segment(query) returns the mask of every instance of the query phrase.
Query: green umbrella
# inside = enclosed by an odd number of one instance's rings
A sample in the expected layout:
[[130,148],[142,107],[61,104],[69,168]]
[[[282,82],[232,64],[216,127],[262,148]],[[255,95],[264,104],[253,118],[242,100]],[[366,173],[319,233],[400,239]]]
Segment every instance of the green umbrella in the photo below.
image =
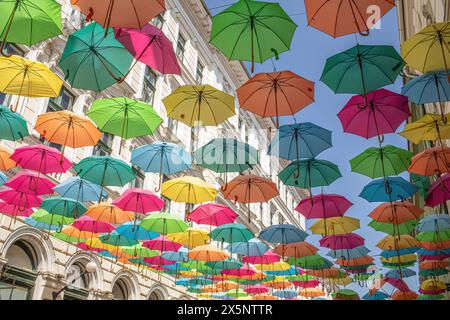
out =
[[280,172],[278,176],[285,185],[309,189],[313,187],[328,186],[342,176],[337,165],[325,160],[309,159],[304,160],[298,160],[293,162]]
[[186,230],[189,226],[182,219],[175,215],[163,212],[161,213],[153,213],[147,216],[141,221],[140,226],[141,227],[147,230],[165,235],[173,233],[182,232]]
[[123,77],[126,75],[133,60],[133,56],[128,51],[120,42],[115,39],[113,29],[109,29],[106,38],[104,35],[104,30],[102,26],[94,22],[90,24],[82,29],[71,34],[68,39],[63,53],[59,62],[59,66],[63,71],[65,75],[65,79],[75,88],[98,91],[99,92],[118,82],[122,81]]
[[122,187],[134,179],[136,178],[130,166],[126,163],[124,161],[107,156],[92,156],[83,159],[73,167],[80,177],[86,180],[97,184],[103,187],[106,186],[117,186]]
[[398,235],[409,234],[413,231],[418,223],[416,220],[411,220],[397,225],[395,224],[385,223],[372,220],[369,224],[369,226],[373,228],[374,230],[386,233],[395,236],[393,235]]
[[9,108],[3,105],[0,105],[0,139],[12,141],[22,140],[25,137],[29,135],[27,124],[26,120],[20,115],[11,111]]
[[103,234],[99,236],[99,240],[103,243],[112,245],[113,246],[132,246],[137,244],[139,242],[136,240],[132,239],[119,235],[114,231],[109,234]]
[[144,247],[140,243],[133,246],[125,246],[121,248],[123,252],[133,255],[135,257],[144,258],[148,258],[155,257],[160,255],[160,252],[156,250],[152,250],[148,248]]
[[248,295],[249,294],[241,289],[236,290],[232,289],[234,290],[230,290],[226,292],[225,291],[225,296],[230,297],[236,297],[234,298],[241,297],[247,297]]
[[428,193],[428,189],[429,189],[431,185],[430,178],[427,176],[423,176],[416,174],[410,174],[411,182],[419,188],[419,193],[424,199]]
[[101,131],[113,134],[121,137],[127,139],[153,134],[157,127],[161,124],[162,120],[150,105],[142,102],[124,97],[117,97],[119,98],[99,99],[94,102],[87,115],[91,118]]
[[30,46],[47,39],[58,35],[62,33],[61,5],[57,1],[51,0],[2,0],[0,3],[0,40],[1,44],[0,51],[1,55],[5,55],[4,49],[6,42],[24,44]]
[[425,242],[436,242],[449,241],[450,239],[450,229],[448,229],[441,231],[437,232],[433,231],[421,232],[417,234],[416,238],[418,241]]
[[207,262],[196,260],[190,260],[186,262],[184,262],[180,265],[185,268],[188,268],[196,270],[200,272],[207,271],[211,269],[206,263]]
[[358,45],[354,47],[327,59],[321,80],[336,93],[360,94],[365,95],[370,92],[378,89],[395,82],[405,63],[399,54],[392,46],[380,45]]
[[76,237],[72,237],[64,233],[60,232],[52,232],[52,236],[65,242],[73,243],[77,243],[82,242],[87,240],[87,239]]
[[225,224],[217,227],[210,232],[210,236],[213,240],[221,242],[233,243],[238,242],[246,242],[255,237],[254,235],[248,228],[241,224],[237,223],[231,223],[229,224]]
[[353,172],[356,172],[371,178],[376,178],[399,175],[401,173],[408,170],[408,168],[411,163],[412,153],[408,151],[391,145],[389,145],[379,148],[373,147],[369,148],[354,158],[349,161]]
[[63,215],[55,214],[50,213],[43,209],[39,209],[30,216],[37,221],[44,223],[48,225],[61,225],[59,226],[71,224],[74,220],[73,218],[64,216]]
[[297,26],[281,7],[278,3],[265,2],[248,0],[241,0],[218,14],[212,18],[212,27],[210,41],[215,46],[231,60],[252,61],[251,71],[254,72],[254,62],[261,63],[274,56],[278,58],[279,53],[289,50],[292,39]]
[[294,264],[305,269],[316,269],[330,268],[333,264],[328,260],[324,258],[318,254],[314,254],[312,255],[298,258],[294,258],[294,257],[289,258],[288,263],[293,265]]

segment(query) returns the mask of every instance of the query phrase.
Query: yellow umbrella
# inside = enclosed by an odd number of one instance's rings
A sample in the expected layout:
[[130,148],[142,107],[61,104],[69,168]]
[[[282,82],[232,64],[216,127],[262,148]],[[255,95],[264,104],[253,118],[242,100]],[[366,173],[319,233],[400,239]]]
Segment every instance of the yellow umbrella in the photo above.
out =
[[427,114],[418,120],[412,123],[406,125],[404,130],[399,134],[401,135],[410,141],[416,144],[424,140],[440,141],[441,145],[443,140],[450,138],[450,113],[446,114],[443,120],[441,115]]
[[0,148],[0,170],[2,171],[6,171],[15,167],[16,167],[16,163],[14,160],[10,159],[11,153],[9,152],[5,149],[1,147]]
[[100,239],[96,238],[92,238],[85,241],[86,245],[87,245],[92,248],[99,249],[107,251],[111,251],[117,248],[115,246],[107,244],[106,244],[100,241]]
[[86,215],[92,218],[97,221],[107,222],[113,224],[121,224],[135,219],[135,214],[129,211],[125,211],[109,203],[99,203],[101,204],[96,204],[89,207],[86,213]]
[[395,237],[388,235],[379,242],[378,241],[377,247],[383,250],[396,250],[416,247],[420,247],[420,243],[413,237],[409,235],[402,235]]
[[435,279],[430,279],[423,281],[420,285],[420,289],[426,291],[431,291],[446,290],[446,284],[443,282],[439,280]]
[[308,298],[319,297],[324,296],[325,294],[321,289],[317,288],[306,288],[299,291],[299,295],[303,296],[304,297],[310,297]]
[[350,277],[346,276],[342,278],[324,278],[323,280],[331,284],[337,285],[346,286],[352,283],[353,281]]
[[167,235],[166,238],[174,242],[181,244],[186,247],[190,249],[200,246],[205,245],[210,242],[209,234],[206,230],[191,228],[189,228],[183,232],[175,233]]
[[216,198],[217,194],[217,190],[213,187],[204,181],[196,177],[187,176],[185,177],[178,178],[164,182],[162,186],[162,195],[165,197],[177,202],[196,204],[201,203],[212,201]]
[[402,46],[402,55],[406,63],[410,66],[424,73],[437,70],[448,70],[450,66],[450,23],[448,22],[428,25],[421,31],[404,42]]
[[188,253],[188,257],[192,259],[197,260],[209,262],[214,261],[220,261],[229,258],[229,254],[213,246],[209,245],[204,245],[195,248]]
[[0,57],[0,72],[2,76],[0,78],[0,92],[8,94],[30,97],[56,97],[59,95],[63,81],[46,66],[44,64],[17,56],[13,56],[9,57]]
[[201,288],[202,292],[207,293],[216,293],[226,291],[222,289],[224,288],[220,288],[214,285],[208,285]]
[[193,278],[198,277],[202,275],[203,274],[195,270],[180,270],[180,275],[187,278]]
[[350,233],[356,229],[360,228],[360,220],[352,217],[342,216],[344,217],[335,217],[324,219],[320,219],[309,228],[313,234],[324,234],[326,233],[336,235],[340,235]]
[[291,265],[285,262],[281,261],[279,262],[277,262],[269,264],[259,264],[255,265],[255,268],[262,271],[285,271],[290,269],[291,267]]
[[234,97],[209,85],[186,85],[178,88],[168,96],[162,100],[166,108],[168,117],[175,119],[182,122],[191,127],[200,126],[216,126],[235,114],[235,101]]
[[381,262],[386,263],[396,264],[401,263],[407,263],[412,262],[417,260],[417,256],[414,254],[405,254],[407,255],[396,256],[389,258],[387,258],[381,257]]

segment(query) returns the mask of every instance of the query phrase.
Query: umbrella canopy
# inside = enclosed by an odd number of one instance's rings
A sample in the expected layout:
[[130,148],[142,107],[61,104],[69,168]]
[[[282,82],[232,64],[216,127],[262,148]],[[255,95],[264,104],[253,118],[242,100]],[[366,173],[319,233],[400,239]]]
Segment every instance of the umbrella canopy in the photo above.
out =
[[416,292],[409,291],[405,291],[405,292],[397,290],[397,291],[392,294],[391,296],[392,300],[415,300],[418,298],[418,294],[414,293]]
[[214,139],[194,152],[194,158],[197,164],[203,167],[219,173],[236,172],[241,172],[258,164],[259,160],[258,151],[247,143],[242,143],[235,139],[219,138],[221,139]]
[[340,235],[329,235],[324,237],[319,241],[321,247],[325,247],[333,250],[342,249],[352,249],[358,247],[363,246],[365,241],[362,237],[357,234],[351,233]]
[[450,23],[446,22],[443,23],[431,24],[426,27],[403,43],[402,46],[402,55],[404,59],[409,66],[418,70],[424,73],[431,71],[442,70],[448,70],[450,67],[448,63],[450,60],[450,50],[447,44],[450,40]]
[[1,172],[0,173],[0,186],[4,184],[8,179],[8,177],[4,174]]
[[109,133],[127,139],[153,134],[156,129],[163,121],[150,105],[136,100],[124,97],[117,97],[115,98],[99,99],[95,101],[87,114],[91,118],[101,131]]
[[344,107],[338,114],[338,116],[345,132],[357,135],[367,139],[385,134],[394,133],[404,121],[406,121],[411,115],[407,98],[403,96],[385,89],[380,89],[368,93],[364,95],[359,95],[352,97]]
[[400,177],[388,177],[384,179],[383,178],[375,180],[366,185],[362,191],[359,196],[365,199],[370,202],[385,202],[394,201],[398,199],[403,200],[412,196],[418,191],[418,187],[410,183],[404,179]]
[[156,70],[163,74],[174,74],[181,75],[181,71],[172,43],[161,30],[150,24],[146,24],[143,28],[138,29],[130,28],[115,28],[114,30],[116,39],[123,44],[135,58],[136,62],[139,61]]
[[15,167],[16,165],[15,161],[11,159],[10,160],[11,153],[5,149],[4,150],[1,146],[0,149],[0,170],[5,171],[9,170]]
[[341,217],[336,217],[325,219],[321,219],[316,222],[309,228],[313,234],[318,234],[325,235],[329,234],[338,235],[351,233],[353,231],[360,228],[360,220],[358,219],[346,216]]
[[278,3],[241,0],[216,15],[212,18],[212,27],[211,31],[210,42],[214,45],[226,56],[231,60],[249,61],[252,63],[251,72],[254,72],[254,62],[260,63],[290,49],[290,44],[297,26]]
[[281,244],[276,247],[273,252],[280,255],[280,256],[291,257],[297,258],[307,256],[314,255],[319,249],[305,241],[300,241],[298,242],[294,242],[286,244]]
[[416,275],[416,272],[410,269],[406,268],[402,268],[401,271],[397,269],[389,270],[386,274],[385,276],[391,278],[399,279],[402,278],[406,278],[411,277]]
[[108,233],[112,232],[115,228],[111,223],[103,221],[98,221],[89,216],[86,215],[74,221],[73,226],[78,229],[82,231],[86,231],[94,233]]
[[219,226],[224,224],[228,224],[232,223],[237,219],[238,215],[231,209],[224,205],[212,203],[207,203],[199,206],[189,213],[188,218],[189,221],[193,221],[198,224],[204,224],[212,226]]
[[420,232],[438,232],[446,230],[450,230],[450,216],[447,214],[431,214],[424,217],[417,226],[417,231]]
[[107,33],[105,38],[105,29],[100,25],[94,22],[79,30],[71,34],[68,39],[64,50],[58,64],[63,71],[66,79],[74,88],[89,90],[100,92],[119,81],[126,75],[133,59],[133,57],[123,45],[115,39],[113,29],[107,29]]
[[320,127],[312,123],[307,123],[293,124],[281,126],[269,146],[268,151],[268,155],[276,156],[288,160],[297,160],[303,158],[313,158],[322,152],[332,147],[331,131]]
[[182,246],[182,245],[171,240],[164,236],[160,236],[156,238],[149,240],[143,242],[143,246],[149,249],[154,250],[158,250],[162,252],[164,251],[171,252],[177,252]]
[[235,102],[234,97],[209,85],[185,85],[179,87],[168,96],[162,100],[166,108],[168,117],[175,119],[182,122],[190,127],[203,126],[217,126],[227,119],[235,114]]
[[149,231],[145,229],[140,226],[140,221],[136,221],[134,222],[128,222],[121,225],[116,228],[115,232],[121,236],[136,240],[150,240],[158,237],[159,235],[158,233]]
[[374,230],[383,232],[391,235],[410,234],[415,228],[418,222],[416,220],[412,220],[402,223],[397,224],[393,224],[390,222],[388,223],[372,220],[368,225],[374,229]]
[[359,246],[352,249],[346,249],[330,250],[326,255],[336,259],[343,259],[348,260],[362,257],[367,255],[370,251],[367,247],[363,246]]
[[293,225],[287,224],[279,224],[277,225],[273,225],[266,228],[261,231],[258,237],[268,242],[276,244],[287,244],[297,242],[304,241],[308,235],[306,232]]
[[57,197],[51,197],[43,200],[40,206],[40,208],[44,209],[49,212],[53,214],[58,214],[66,217],[70,217],[77,218],[82,216],[87,210],[86,206],[80,202],[69,198]]
[[109,203],[101,203],[90,206],[85,214],[97,221],[107,222],[113,224],[122,224],[130,221],[135,219],[135,214],[130,211],[125,211],[114,205]]
[[450,101],[450,83],[448,82],[447,71],[443,70],[438,71],[432,71],[417,77],[408,82],[402,89],[402,94],[408,97],[409,100],[417,104],[423,104]]
[[28,216],[24,219],[24,223],[25,223],[37,229],[55,231],[60,229],[60,226],[58,225],[49,225],[45,223],[37,221],[30,216]]
[[3,1],[0,5],[0,41],[2,44],[0,51],[3,55],[3,50],[6,43],[15,43],[24,44],[30,46],[47,39],[58,35],[62,33],[61,4],[55,1],[49,0],[17,0],[13,1]]
[[327,218],[332,217],[343,216],[348,209],[354,204],[344,197],[340,195],[334,194],[318,194],[320,195],[315,195],[309,198],[302,199],[298,205],[295,210],[301,214],[307,219],[312,219]]
[[63,156],[61,152],[54,148],[43,145],[28,145],[22,147],[16,148],[14,152],[11,156],[11,159],[15,161],[17,165],[25,169],[37,171],[44,174],[53,173],[62,173],[67,171],[73,165],[68,159]]
[[231,224],[226,224],[219,226],[210,232],[210,236],[213,240],[221,242],[233,243],[238,242],[246,242],[255,237],[254,235],[248,228],[241,224],[237,223],[229,223]]
[[236,254],[239,254],[245,256],[261,256],[269,250],[269,246],[263,242],[255,238],[256,239],[250,239],[249,241],[241,242],[236,242],[229,245],[226,249],[227,250]]
[[147,216],[141,221],[140,226],[141,227],[149,231],[156,232],[165,235],[173,233],[182,232],[186,230],[188,226],[184,221],[175,215],[162,212],[164,213],[154,213]]
[[408,202],[394,202],[390,203],[384,203],[380,205],[372,211],[368,216],[379,222],[395,224],[400,224],[412,220],[416,220],[423,214],[424,210],[417,207],[413,204]]
[[100,186],[89,181],[79,178],[81,177],[75,176],[77,177],[72,177],[62,182],[53,188],[54,191],[58,193],[61,197],[70,198],[82,202],[99,201],[100,197],[104,198],[108,197],[106,191],[102,191]]
[[[402,59],[395,49],[391,46],[381,45],[358,45],[327,59],[321,79],[326,85],[336,93],[360,94],[365,95],[370,92],[394,83],[399,74],[403,70],[404,63]],[[366,99],[364,105],[369,105]]]
[[[106,244],[109,244],[115,246],[127,247],[137,245],[138,241],[136,240],[121,236],[115,230],[110,233],[103,234],[99,236],[100,241]],[[123,248],[120,248],[120,253],[130,254],[127,252],[123,251]],[[133,257],[133,253],[129,253],[132,255]]]
[[409,235],[404,234],[406,235],[401,235],[394,237],[390,235],[387,236],[377,243],[377,247],[383,250],[398,250],[406,248],[420,247],[419,243],[416,239]]
[[429,148],[417,154],[412,158],[412,162],[408,169],[409,172],[412,173],[425,176],[432,176],[436,174],[449,173],[450,171],[450,148],[442,147],[435,147],[433,148]]
[[444,174],[446,175],[439,176],[436,180],[430,187],[426,196],[425,200],[425,204],[430,207],[434,207],[440,204],[445,203],[446,200],[450,199],[450,174]]
[[37,174],[30,172],[19,172],[13,177],[4,183],[4,185],[13,189],[17,191],[26,193],[34,195],[39,195],[50,194],[54,193],[52,188],[56,185],[48,179],[43,177],[41,177]]
[[188,257],[195,260],[210,262],[211,261],[220,261],[229,258],[229,254],[213,246],[209,245],[202,245],[204,246],[200,246],[193,249],[188,253]]
[[196,204],[205,202],[212,201],[216,198],[217,194],[217,190],[212,186],[203,180],[196,177],[186,176],[184,177],[178,178],[167,181],[163,183],[162,188],[162,195],[165,197],[177,202]]
[[41,209],[39,209],[31,215],[32,218],[37,221],[43,223],[47,225],[55,225],[60,226],[70,224],[74,221],[74,219],[69,217],[65,217],[60,215],[50,213],[45,210]]
[[[389,11],[395,6],[395,1],[391,0],[379,0],[375,1],[371,0],[356,1],[324,0],[306,0],[305,3],[308,25],[317,29],[335,38],[355,33],[365,36],[369,35],[370,29]],[[372,10],[372,6],[376,6],[378,14],[374,20]]]
[[[269,288],[263,285],[259,284],[251,286],[249,286],[243,290],[249,294],[256,294],[254,295],[267,293],[271,290]],[[269,300],[268,298],[267,300]]]
[[26,120],[20,115],[11,111],[5,105],[0,105],[0,138],[6,140],[13,141],[22,140],[29,135],[27,124]]
[[426,115],[412,123],[407,124],[404,130],[399,134],[401,135],[410,141],[416,144],[422,141],[427,140],[436,141],[436,140],[440,141],[442,147],[442,140],[450,138],[450,114],[446,114],[443,120],[441,115],[430,114],[426,114]]
[[268,264],[280,261],[281,258],[280,255],[270,250],[267,250],[263,255],[253,256],[246,256],[242,258],[243,263],[260,264]]
[[161,253],[161,256],[166,259],[169,260],[180,262],[187,262],[185,261],[189,260],[188,255],[188,249],[182,247],[176,252],[165,252]]
[[147,214],[151,212],[161,211],[163,209],[165,202],[160,198],[154,194],[150,191],[136,188],[131,188],[133,189],[128,189],[117,198],[112,201],[112,204],[124,210],[138,213]]
[[225,187],[222,187],[221,191],[225,198],[238,202],[245,203],[251,203],[266,202],[275,197],[279,195],[278,189],[274,182],[265,178],[259,177],[251,174],[249,175],[242,175],[238,176],[226,184]]
[[124,161],[107,156],[91,156],[83,159],[73,167],[81,178],[97,184],[103,187],[106,186],[123,186],[134,179],[136,178],[130,166],[126,163]]
[[[52,235],[64,241],[69,242],[76,242],[78,243],[92,238],[96,238],[101,235],[99,234],[86,231],[82,231],[78,229],[71,225],[67,225],[69,226],[64,226],[60,232],[56,232]],[[109,246],[110,249],[113,246]]]
[[306,288],[299,291],[299,295],[300,295],[307,298],[312,298],[325,296],[325,294],[321,289],[317,288]]
[[38,116],[35,126],[35,130],[38,131],[41,136],[50,142],[73,148],[77,148],[96,145],[100,139],[102,135],[95,125],[89,119],[64,109],[63,111],[49,112]]
[[374,147],[369,148],[362,153],[350,160],[350,164],[353,172],[356,172],[371,178],[378,178],[393,175],[398,175],[403,172],[408,170],[408,167],[411,163],[412,152],[390,145],[378,148]]
[[290,299],[294,298],[298,296],[298,294],[296,291],[292,290],[279,290],[281,291],[277,291],[273,292],[273,295],[280,298],[285,299]]
[[371,294],[369,293],[365,294],[362,298],[364,300],[387,300],[390,296],[387,294],[381,291],[376,291],[376,292]]
[[201,229],[188,228],[184,231],[179,233],[174,233],[166,236],[167,238],[184,246],[190,249],[208,244],[210,241],[209,232]]
[[106,28],[111,27],[124,27],[141,29],[152,19],[165,10],[165,0],[141,1],[103,1],[99,2],[90,0],[71,0],[71,4],[76,7],[88,17],[88,20],[94,20],[102,25]]

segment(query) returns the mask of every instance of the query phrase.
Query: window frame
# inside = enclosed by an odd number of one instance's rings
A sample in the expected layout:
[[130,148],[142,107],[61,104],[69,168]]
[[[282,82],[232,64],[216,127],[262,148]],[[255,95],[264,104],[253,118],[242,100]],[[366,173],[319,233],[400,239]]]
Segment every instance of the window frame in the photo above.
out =
[[[184,60],[186,47],[187,41],[186,39],[181,32],[179,32],[176,44],[176,55],[181,62],[185,61]],[[180,41],[181,40],[183,41]]]

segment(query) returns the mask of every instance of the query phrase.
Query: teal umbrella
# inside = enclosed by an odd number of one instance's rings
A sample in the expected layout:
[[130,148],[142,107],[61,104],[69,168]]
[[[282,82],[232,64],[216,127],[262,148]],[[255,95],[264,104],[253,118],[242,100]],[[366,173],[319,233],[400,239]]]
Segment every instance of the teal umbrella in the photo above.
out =
[[254,235],[248,228],[241,224],[237,223],[231,223],[229,224],[225,224],[218,227],[211,231],[210,236],[213,240],[221,242],[233,243],[238,242],[246,242],[255,237]]
[[84,204],[73,199],[61,197],[51,197],[43,200],[40,206],[41,209],[43,209],[52,214],[60,215],[65,217],[74,218],[78,218],[82,216],[87,210],[86,206]]
[[113,29],[109,29],[105,38],[105,31],[102,26],[94,22],[90,24],[82,29],[71,34],[68,39],[63,53],[59,62],[59,66],[63,71],[65,75],[65,79],[75,88],[90,90],[99,92],[118,82],[122,81],[129,69],[133,60],[133,56],[128,51],[120,42],[115,39]]
[[27,124],[26,120],[20,115],[9,110],[9,108],[3,105],[0,105],[0,139],[12,141],[22,140],[25,137],[29,135]]

